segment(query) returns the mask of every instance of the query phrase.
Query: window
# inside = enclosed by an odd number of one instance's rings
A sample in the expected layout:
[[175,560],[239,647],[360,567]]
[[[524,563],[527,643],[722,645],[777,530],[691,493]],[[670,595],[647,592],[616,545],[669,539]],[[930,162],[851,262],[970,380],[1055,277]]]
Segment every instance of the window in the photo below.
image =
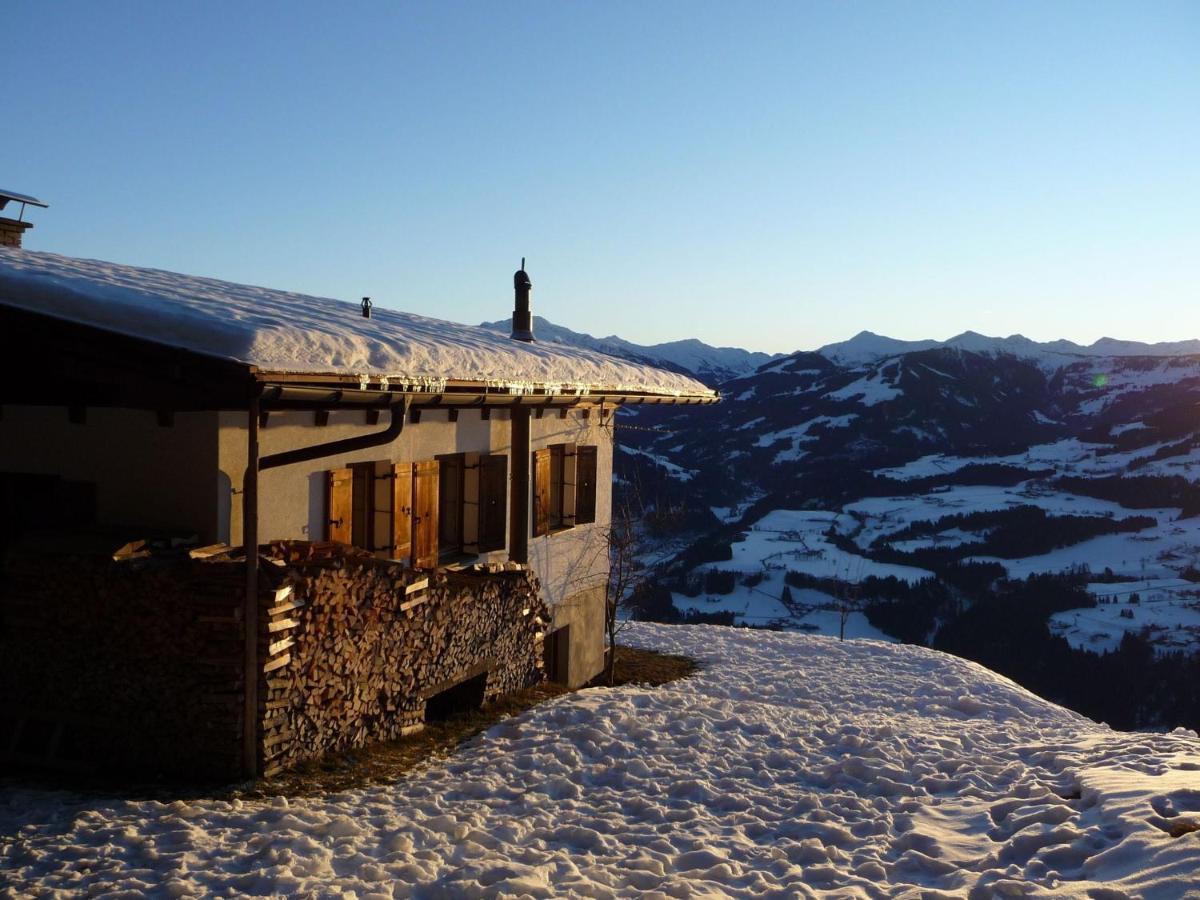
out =
[[576,449],[574,444],[557,444],[534,452],[534,536],[572,527],[575,523],[576,499]]
[[533,453],[533,493],[534,499],[533,534],[537,536],[583,524],[595,523],[596,517],[597,447],[593,445],[556,444]]
[[[457,526],[457,531],[444,527],[443,543],[451,542],[452,552],[475,554],[505,549],[507,533],[507,486],[508,457],[502,454],[489,455],[473,453],[457,454],[457,462],[447,466],[448,457],[443,458],[443,488],[441,496],[445,516],[453,519]],[[452,490],[445,489],[445,479],[457,473],[456,464],[461,466],[461,482]]]
[[383,558],[410,559],[415,566],[434,566],[437,562],[438,530],[438,485],[439,467],[437,461],[416,463],[400,463],[380,462],[355,464],[328,472],[327,540],[357,546]]
[[507,535],[508,459],[506,455],[497,454],[483,456],[480,461],[478,501],[478,548],[480,552],[486,552],[505,549]]
[[394,467],[389,461],[354,464],[328,473],[328,511],[327,540],[354,545],[385,558],[393,556],[395,541],[393,526],[393,511],[395,507]]
[[503,549],[507,540],[507,456],[461,453],[413,463],[361,463],[328,472],[328,514],[326,539],[367,549],[381,557],[409,561],[417,568],[436,567],[441,560],[462,553],[477,553]]
[[462,553],[464,544],[463,524],[464,514],[464,454],[452,454],[439,457],[438,512],[439,526],[438,530],[439,550],[440,557],[450,557]]
[[576,491],[575,520],[576,524],[594,523],[596,518],[597,454],[597,447],[594,445],[578,446],[576,453]]

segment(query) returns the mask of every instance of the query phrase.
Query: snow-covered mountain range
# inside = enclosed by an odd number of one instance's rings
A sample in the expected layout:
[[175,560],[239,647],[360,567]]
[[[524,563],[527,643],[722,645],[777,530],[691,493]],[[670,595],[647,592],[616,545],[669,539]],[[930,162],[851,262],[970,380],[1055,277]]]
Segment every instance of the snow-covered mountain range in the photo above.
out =
[[[714,347],[696,339],[687,339],[651,345],[641,345],[614,335],[602,338],[598,338],[557,325],[541,317],[534,316],[534,331],[538,341],[592,349],[633,362],[659,365],[669,370],[693,375],[708,384],[715,386],[730,379],[750,374],[760,366],[784,355],[750,351],[732,347]],[[511,322],[507,320],[481,323],[481,327],[506,334],[511,330]]]
[[843,365],[857,365],[907,353],[940,348],[951,348],[978,353],[1005,353],[1028,358],[1085,356],[1092,357],[1170,356],[1200,354],[1200,340],[1188,340],[1150,344],[1104,337],[1089,345],[1081,345],[1068,340],[1038,342],[1018,334],[1005,337],[992,337],[968,331],[943,341],[929,339],[910,341],[896,339],[863,331],[848,340],[823,346],[817,352],[834,362]]
[[[829,631],[828,611],[849,586],[880,615],[850,625],[907,640],[933,642],[969,603],[960,582],[964,565],[978,576],[972,588],[983,599],[1032,578],[1069,573],[1070,591],[1037,606],[1038,623],[1079,651],[1114,652],[1129,637],[1149,641],[1159,653],[1200,653],[1200,341],[1155,346],[1107,339],[1089,347],[967,334],[946,342],[903,343],[865,333],[843,344],[788,355],[721,385],[724,403],[706,410],[625,412],[635,429],[619,431],[619,485],[691,529],[690,540],[663,569],[672,605],[681,612],[732,616],[735,622]],[[911,601],[906,620],[881,605]]]

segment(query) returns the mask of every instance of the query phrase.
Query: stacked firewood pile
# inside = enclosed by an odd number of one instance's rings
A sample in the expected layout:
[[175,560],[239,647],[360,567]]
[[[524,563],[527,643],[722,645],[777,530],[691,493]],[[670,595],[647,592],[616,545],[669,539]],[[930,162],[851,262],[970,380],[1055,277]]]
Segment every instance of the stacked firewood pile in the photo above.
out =
[[[0,717],[0,761],[135,772],[141,777],[232,778],[242,773],[245,559],[240,548],[163,549],[135,541],[110,557],[24,554],[8,560],[0,603],[0,679],[8,715]],[[468,679],[482,679],[484,702],[542,679],[542,638],[550,616],[538,593],[537,578],[520,566],[494,565],[454,572],[409,569],[341,545],[297,542],[260,547],[260,569],[257,733],[262,771],[269,775],[303,759],[402,735],[423,726],[427,699]]]
[[484,702],[542,679],[542,640],[549,613],[538,595],[537,577],[520,567],[480,567],[457,572],[417,571],[372,557],[316,544],[272,547],[277,565],[264,567],[276,588],[260,620],[262,760],[267,775],[307,758],[409,733],[423,726],[426,699],[469,678],[482,677]]
[[244,567],[239,563],[191,560],[185,551],[156,556],[139,550],[116,561],[111,557],[20,554],[8,560],[0,600],[0,683],[3,687],[6,713],[0,731],[0,760],[62,768],[130,770],[145,778],[167,774],[192,778],[224,778],[238,771],[242,712]]

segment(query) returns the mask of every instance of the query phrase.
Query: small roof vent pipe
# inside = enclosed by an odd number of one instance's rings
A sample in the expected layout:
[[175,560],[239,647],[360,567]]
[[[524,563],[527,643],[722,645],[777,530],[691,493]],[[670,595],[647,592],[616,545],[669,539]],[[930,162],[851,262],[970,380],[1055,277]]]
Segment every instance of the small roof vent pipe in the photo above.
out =
[[361,303],[362,316],[366,319],[371,317],[372,302],[369,297],[363,297]]
[[525,270],[525,258],[522,258],[521,267],[514,275],[514,284],[515,300],[512,324],[511,339],[533,343],[534,339],[530,297],[532,286],[531,280]]

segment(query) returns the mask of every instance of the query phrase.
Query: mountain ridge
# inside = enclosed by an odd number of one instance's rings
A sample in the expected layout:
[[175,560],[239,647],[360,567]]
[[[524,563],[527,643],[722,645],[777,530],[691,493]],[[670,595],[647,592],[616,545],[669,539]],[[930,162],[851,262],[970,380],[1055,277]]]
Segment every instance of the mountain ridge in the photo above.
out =
[[[558,325],[540,316],[534,316],[534,332],[539,340],[592,349],[617,357],[641,363],[656,363],[670,370],[691,374],[713,386],[728,380],[750,374],[759,367],[786,356],[734,347],[714,347],[694,337],[644,346],[614,335],[599,338]],[[500,333],[508,333],[512,323],[506,319],[481,323],[480,327]]]
[[862,365],[890,357],[933,349],[948,348],[980,353],[1007,353],[1015,356],[1046,359],[1057,357],[1134,357],[1141,356],[1162,357],[1200,355],[1200,340],[1192,339],[1179,341],[1150,343],[1103,337],[1087,346],[1065,339],[1039,342],[1019,334],[1002,337],[989,336],[969,330],[942,341],[934,339],[902,340],[864,330],[847,340],[824,345],[815,352],[840,365]]

